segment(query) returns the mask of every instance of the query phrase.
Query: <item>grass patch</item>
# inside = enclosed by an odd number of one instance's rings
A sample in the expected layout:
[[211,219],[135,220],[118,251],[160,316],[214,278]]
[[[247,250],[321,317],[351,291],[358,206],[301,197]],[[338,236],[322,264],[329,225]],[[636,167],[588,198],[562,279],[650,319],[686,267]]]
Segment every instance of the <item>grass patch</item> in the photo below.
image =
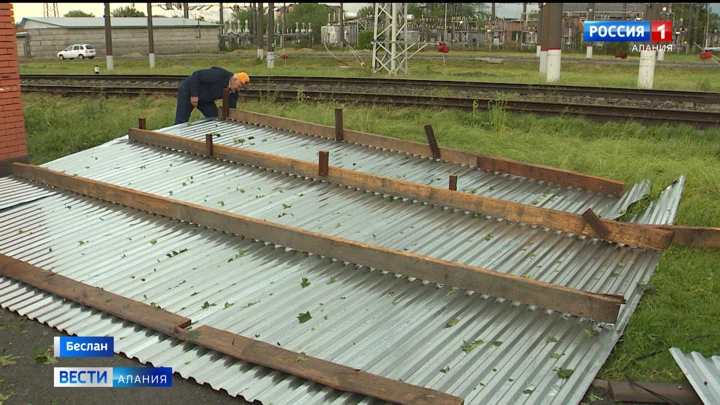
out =
[[[550,166],[625,181],[629,186],[645,179],[651,180],[653,198],[682,173],[687,179],[675,224],[720,227],[720,130],[699,130],[689,127],[646,126],[631,122],[596,123],[569,117],[544,118],[506,113],[500,104],[489,111],[477,108],[471,112],[435,109],[371,107],[348,104],[319,104],[305,101],[301,93],[295,103],[273,104],[270,93],[268,99],[259,101],[240,101],[238,105],[242,109],[333,126],[335,106],[343,108],[346,128],[426,143],[423,125],[431,124],[441,146]],[[720,250],[673,247],[665,252],[651,282],[656,288],[655,293],[644,296],[617,346],[599,374],[600,379],[621,379],[627,367],[632,378],[645,381],[681,382],[686,379],[666,349],[672,345],[687,351],[697,350],[707,356],[720,353]],[[31,164],[40,164],[127,135],[127,127],[136,127],[138,117],[146,117],[148,129],[170,126],[174,119],[175,101],[173,97],[143,95],[135,99],[104,97],[67,98],[26,93],[22,96]],[[495,65],[473,60],[460,61],[452,59],[446,61],[447,77],[443,77],[442,60],[412,60],[410,66],[415,78],[504,81],[538,83],[537,63],[511,62]],[[193,59],[188,68],[173,58],[173,66],[161,58],[156,70],[145,68],[148,61],[116,59],[116,73],[189,73],[196,69],[213,65],[247,70],[250,74],[269,74],[263,64],[254,62],[254,52],[227,58],[223,56],[208,60]],[[633,87],[637,77],[637,66],[565,64],[560,84],[587,84],[590,75],[593,85]],[[693,90],[706,89],[715,90],[720,77],[717,69],[668,68],[660,66],[655,72],[656,87]],[[361,76],[369,74],[361,70],[339,68],[337,61],[302,59],[302,52],[292,53],[286,64],[276,60],[275,75]],[[59,69],[87,69],[91,64],[53,61],[21,64],[21,73],[60,73]],[[659,349],[658,355],[637,362],[633,359]],[[666,60],[682,60],[680,55],[666,55]],[[194,111],[191,120],[202,117]],[[488,52],[485,56],[503,56]]]
[[[268,69],[265,61],[256,61],[256,49],[226,53],[174,55],[170,56],[156,55],[156,68],[150,70],[147,58],[115,56],[113,71],[105,71],[105,60],[70,60],[60,61],[56,59],[32,60],[23,60],[20,66],[20,74],[47,74],[51,73],[76,74],[93,74],[95,64],[100,66],[101,74],[176,74],[188,75],[197,69],[220,66],[230,70],[246,71],[250,75],[320,76],[367,77],[389,77],[386,73],[373,74],[370,70],[363,69],[349,51],[332,51],[350,66],[346,67],[333,58],[317,58],[329,55],[323,50],[303,50],[285,49],[290,58],[284,60],[276,59],[284,51],[277,49],[274,69]],[[546,81],[539,76],[539,61],[533,52],[494,52],[453,50],[451,56],[463,56],[467,59],[441,58],[435,50],[429,49],[408,61],[409,75],[413,78],[443,80],[509,82],[540,84]],[[556,84],[622,87],[633,87],[637,86],[639,55],[629,55],[628,59],[638,61],[631,64],[604,64],[570,63],[574,59],[585,59],[585,53],[564,53],[561,77]],[[657,63],[654,75],[654,87],[658,89],[677,89],[711,91],[720,91],[720,70],[715,66],[702,68],[715,63],[711,61],[702,62],[697,55],[685,55],[665,54],[666,62],[696,62],[693,66],[683,67],[664,66],[662,62]],[[372,58],[371,53],[361,51],[361,56],[367,65],[371,65]],[[614,56],[595,54],[594,60],[614,60]],[[481,58],[505,58],[501,63],[488,63]],[[521,56],[522,60],[507,58]]]

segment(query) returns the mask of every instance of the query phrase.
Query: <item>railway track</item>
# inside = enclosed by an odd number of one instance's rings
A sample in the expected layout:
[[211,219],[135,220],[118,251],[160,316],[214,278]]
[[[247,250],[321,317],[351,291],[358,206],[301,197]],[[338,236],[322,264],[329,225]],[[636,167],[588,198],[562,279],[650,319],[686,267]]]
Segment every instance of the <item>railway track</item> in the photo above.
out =
[[[302,100],[444,108],[457,108],[470,111],[501,107],[510,112],[536,114],[546,116],[578,116],[597,121],[638,121],[648,124],[686,124],[701,128],[717,127],[720,123],[720,112],[716,111],[720,101],[720,93],[710,92],[608,88],[581,86],[533,85],[526,84],[395,79],[271,76],[253,76],[253,89],[242,93],[242,97],[271,99],[281,102]],[[176,96],[179,83],[187,76],[183,75],[21,75],[22,91],[61,94],[67,96],[97,94],[127,96],[136,96],[142,93]]]

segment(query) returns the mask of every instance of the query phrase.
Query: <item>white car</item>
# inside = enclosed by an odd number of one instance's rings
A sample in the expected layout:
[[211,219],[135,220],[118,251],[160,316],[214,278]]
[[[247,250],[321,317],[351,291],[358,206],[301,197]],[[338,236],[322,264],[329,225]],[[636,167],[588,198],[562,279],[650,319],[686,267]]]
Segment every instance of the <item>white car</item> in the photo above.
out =
[[59,52],[57,56],[60,60],[69,59],[76,59],[74,58],[82,59],[86,58],[93,59],[96,54],[96,50],[92,45],[86,44],[76,44],[69,46],[64,50]]

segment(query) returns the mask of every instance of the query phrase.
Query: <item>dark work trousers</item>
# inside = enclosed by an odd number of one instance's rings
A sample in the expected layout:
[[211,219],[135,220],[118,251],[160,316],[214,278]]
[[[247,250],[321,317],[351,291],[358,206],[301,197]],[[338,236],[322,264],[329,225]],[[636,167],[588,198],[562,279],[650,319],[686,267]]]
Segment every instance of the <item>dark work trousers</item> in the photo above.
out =
[[[194,108],[190,102],[190,96],[189,85],[184,82],[180,85],[178,91],[175,124],[185,123],[189,121],[190,116]],[[202,112],[205,117],[218,117],[218,109],[214,101],[208,102],[199,102],[197,108]]]

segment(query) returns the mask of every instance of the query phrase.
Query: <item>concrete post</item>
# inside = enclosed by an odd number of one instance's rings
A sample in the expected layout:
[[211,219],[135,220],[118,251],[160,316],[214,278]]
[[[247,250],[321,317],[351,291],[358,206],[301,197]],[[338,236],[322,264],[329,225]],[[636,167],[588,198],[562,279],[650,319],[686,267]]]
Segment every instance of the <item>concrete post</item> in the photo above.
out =
[[263,3],[259,2],[261,3],[257,3],[256,25],[256,32],[257,54],[257,58],[260,62],[264,59],[263,42],[264,27],[263,20]]
[[155,67],[154,39],[152,15],[152,3],[147,3],[148,36],[149,52],[149,64],[151,69]]
[[550,3],[549,8],[550,12],[548,17],[549,21],[548,32],[547,72],[546,78],[547,82],[555,82],[560,79],[561,65],[561,43],[563,23],[562,19],[563,3]]
[[638,82],[638,88],[645,89],[652,89],[654,80],[655,56],[655,50],[642,50],[640,57],[639,71]]
[[549,36],[548,38],[549,31],[548,29],[550,24],[549,19],[551,11],[551,3],[544,3],[542,8],[544,8],[542,25],[541,46],[540,62],[539,73],[541,77],[547,77],[548,66],[548,48]]
[[[587,18],[586,22],[593,21],[594,21],[594,15],[595,3],[588,3]],[[593,55],[593,46],[592,42],[589,42],[585,45],[587,45],[586,54],[586,58],[591,59]]]
[[541,56],[542,31],[543,27],[542,21],[543,19],[543,3],[538,3],[538,18],[536,36],[536,40],[537,44],[536,49],[536,56],[540,58]]
[[268,35],[268,41],[267,64],[267,69],[274,69],[274,41],[275,25],[274,16],[275,18],[274,3],[269,1],[268,6],[268,27],[267,31]]
[[105,34],[106,56],[106,69],[111,72],[114,68],[112,52],[112,33],[111,24],[110,3],[104,3],[104,12]]

